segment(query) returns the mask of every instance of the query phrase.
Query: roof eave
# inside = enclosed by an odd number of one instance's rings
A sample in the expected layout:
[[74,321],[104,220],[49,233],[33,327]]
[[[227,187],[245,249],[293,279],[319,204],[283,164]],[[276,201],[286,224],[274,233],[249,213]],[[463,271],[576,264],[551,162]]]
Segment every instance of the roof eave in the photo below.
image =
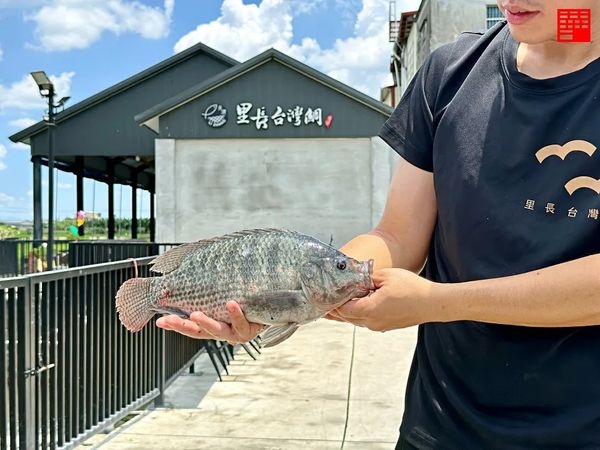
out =
[[251,59],[227,70],[210,79],[190,88],[174,97],[170,98],[135,116],[134,120],[140,125],[153,129],[159,126],[149,126],[150,122],[175,109],[236,78],[251,70],[272,60],[277,60],[287,66],[343,94],[348,96],[385,115],[389,115],[393,112],[393,108],[363,93],[320,72],[272,48]]
[[[56,117],[57,122],[67,119],[132,87],[150,77],[171,67],[201,51],[232,66],[236,66],[240,63],[234,59],[211,48],[202,43],[198,43],[140,72],[129,77],[124,80],[85,99],[60,112]],[[43,120],[33,125],[10,136],[9,139],[13,142],[18,142],[29,143],[29,138],[34,135],[46,130],[47,126]]]
[[30,138],[34,135],[45,130],[48,126],[42,121],[39,122],[28,127],[8,137],[14,143],[18,143],[20,142],[26,144],[30,144]]

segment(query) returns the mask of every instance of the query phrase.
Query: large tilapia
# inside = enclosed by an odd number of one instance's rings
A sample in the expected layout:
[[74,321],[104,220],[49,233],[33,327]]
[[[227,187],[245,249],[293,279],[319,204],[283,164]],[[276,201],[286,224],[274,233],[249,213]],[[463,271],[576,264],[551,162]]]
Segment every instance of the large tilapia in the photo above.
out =
[[176,314],[186,318],[194,311],[200,311],[217,321],[231,322],[225,306],[230,299],[237,301],[249,321],[272,326],[263,337],[264,346],[275,345],[290,337],[300,325],[317,319],[349,300],[367,295],[374,288],[371,277],[373,261],[360,262],[313,238],[293,231],[272,229],[258,229],[238,232],[224,236],[183,245],[170,250],[153,261],[152,271],[163,273],[162,277],[130,279],[121,286],[115,298],[120,320],[132,332],[140,331],[156,313]]

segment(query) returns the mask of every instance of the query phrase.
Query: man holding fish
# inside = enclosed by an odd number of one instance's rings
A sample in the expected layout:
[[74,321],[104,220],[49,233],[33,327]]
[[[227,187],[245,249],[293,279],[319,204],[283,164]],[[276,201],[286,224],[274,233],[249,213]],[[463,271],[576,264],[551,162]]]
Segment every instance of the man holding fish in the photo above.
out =
[[[600,150],[600,3],[596,0],[497,0],[507,20],[483,34],[462,34],[456,42],[439,48],[426,60],[380,135],[402,157],[392,181],[384,215],[375,229],[348,242],[340,251],[359,261],[374,259],[374,293],[351,300],[329,312],[327,318],[383,331],[419,325],[418,342],[408,383],[399,449],[501,449],[600,448]],[[194,312],[188,321],[176,316],[161,317],[156,325],[194,337],[243,342],[255,337],[265,326],[247,321],[238,304],[232,301],[227,304],[230,324]],[[591,42],[561,42],[556,18],[562,9],[591,10]],[[425,266],[425,278],[418,275]]]

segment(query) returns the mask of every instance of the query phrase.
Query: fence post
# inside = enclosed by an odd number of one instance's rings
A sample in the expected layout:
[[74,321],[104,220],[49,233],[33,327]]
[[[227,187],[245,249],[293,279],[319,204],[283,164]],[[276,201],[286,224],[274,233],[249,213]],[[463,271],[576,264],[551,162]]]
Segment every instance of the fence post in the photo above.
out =
[[155,406],[159,407],[164,405],[164,393],[166,381],[165,360],[166,355],[165,352],[166,347],[165,342],[165,331],[161,329],[157,329],[157,334],[156,332],[157,340],[157,350],[158,348],[157,357],[157,373],[158,387],[160,392],[159,396],[155,400]]
[[19,428],[19,447],[23,449],[35,449],[36,424],[35,415],[35,377],[31,370],[36,370],[35,347],[35,341],[33,336],[35,323],[35,307],[34,284],[29,277],[24,287],[19,288],[17,325],[18,329],[18,371],[19,378],[18,382],[19,415],[20,419]]

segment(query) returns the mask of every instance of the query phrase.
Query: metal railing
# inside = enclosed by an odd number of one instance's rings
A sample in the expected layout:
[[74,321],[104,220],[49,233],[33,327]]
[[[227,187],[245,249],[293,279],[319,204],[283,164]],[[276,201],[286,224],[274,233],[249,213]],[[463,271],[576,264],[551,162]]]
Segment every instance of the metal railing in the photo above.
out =
[[[179,373],[191,364],[202,351],[216,349],[216,345],[208,341],[193,340],[174,333],[167,333],[150,324],[136,334],[128,332],[118,321],[114,300],[116,292],[122,283],[135,275],[132,261],[123,261],[73,269],[53,271],[16,278],[0,279],[0,449],[46,449],[71,448],[102,429],[120,420],[132,411],[153,400],[160,404],[164,390]],[[152,257],[137,260],[138,277],[150,276],[149,267]]]
[[[84,266],[122,260],[158,255],[179,244],[169,243],[155,243],[140,241],[117,240],[79,241],[67,240],[56,240],[55,245],[55,253],[53,269],[61,269]],[[46,255],[46,240],[8,239],[0,241],[0,277],[16,276],[43,272],[47,270]]]
[[117,240],[99,240],[97,241],[74,241],[69,245],[68,256],[69,267],[76,267],[107,262],[124,260],[130,258],[138,258],[158,255],[169,249],[180,244],[171,243],[158,243],[139,241]]
[[[47,262],[46,255],[47,241],[43,240],[11,239],[0,240],[0,276],[16,276],[25,274],[38,273],[47,270]],[[73,241],[65,240],[55,240],[53,264],[55,269],[69,268],[68,254],[69,252],[69,244]]]

